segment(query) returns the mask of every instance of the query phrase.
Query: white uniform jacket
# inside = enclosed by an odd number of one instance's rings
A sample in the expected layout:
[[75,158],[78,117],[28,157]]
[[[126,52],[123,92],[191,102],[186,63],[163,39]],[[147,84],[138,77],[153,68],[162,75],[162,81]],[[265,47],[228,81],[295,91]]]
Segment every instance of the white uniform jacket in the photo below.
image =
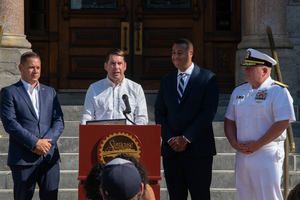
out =
[[[251,85],[247,83],[237,87],[233,92],[227,110],[225,117],[235,122],[237,129],[237,140],[243,142],[251,140],[257,140],[262,137],[275,122],[285,120],[289,120],[290,122],[294,122],[295,118],[293,106],[293,100],[288,90],[285,88],[275,83],[274,84],[274,80],[270,77],[263,82],[263,84],[257,89],[253,89]],[[286,137],[286,131],[284,131],[283,134],[273,141],[284,141]]]

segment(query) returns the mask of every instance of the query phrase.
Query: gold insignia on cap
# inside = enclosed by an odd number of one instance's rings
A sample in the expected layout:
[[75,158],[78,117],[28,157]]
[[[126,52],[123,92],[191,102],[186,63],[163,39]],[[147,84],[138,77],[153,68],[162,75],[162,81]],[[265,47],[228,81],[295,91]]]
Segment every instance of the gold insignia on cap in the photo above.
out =
[[244,61],[247,62],[259,64],[265,64],[265,62],[260,61],[246,60]]
[[248,59],[249,59],[249,58],[251,54],[251,52],[250,51],[246,51],[246,57],[244,58]]
[[249,60],[245,60],[245,62],[243,63],[241,63],[241,65],[248,66],[255,66],[260,64],[263,65],[265,64],[265,62],[257,61]]
[[244,62],[245,63],[241,63],[241,65],[248,66],[253,66],[258,65],[256,63]]

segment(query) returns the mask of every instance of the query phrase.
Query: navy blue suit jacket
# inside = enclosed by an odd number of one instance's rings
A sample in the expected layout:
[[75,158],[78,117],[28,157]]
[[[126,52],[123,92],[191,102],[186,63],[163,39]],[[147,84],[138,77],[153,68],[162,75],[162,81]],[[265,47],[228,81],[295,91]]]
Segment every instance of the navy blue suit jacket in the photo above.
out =
[[21,81],[17,82],[17,83],[7,87],[2,88],[0,95],[0,107],[1,119],[5,130],[9,135],[8,165],[32,165],[36,163],[40,156],[32,152],[36,144],[39,139],[51,139],[52,148],[47,153],[43,155],[47,162],[50,164],[60,163],[60,158],[58,148],[56,143],[64,129],[63,114],[55,91],[53,88],[40,84],[39,97],[39,107],[40,111],[38,120],[31,100]]
[[161,124],[161,134],[162,138],[161,153],[163,157],[173,157],[177,154],[169,145],[167,141],[173,137],[184,135],[191,142],[182,153],[184,156],[192,158],[211,156],[216,154],[215,143],[212,126],[212,122],[217,111],[219,96],[219,94],[216,75],[210,71],[200,68],[195,63],[195,66],[188,83],[184,91],[180,105],[178,104],[177,97],[177,70],[163,77],[161,81],[160,86],[155,104],[155,118],[156,124]]

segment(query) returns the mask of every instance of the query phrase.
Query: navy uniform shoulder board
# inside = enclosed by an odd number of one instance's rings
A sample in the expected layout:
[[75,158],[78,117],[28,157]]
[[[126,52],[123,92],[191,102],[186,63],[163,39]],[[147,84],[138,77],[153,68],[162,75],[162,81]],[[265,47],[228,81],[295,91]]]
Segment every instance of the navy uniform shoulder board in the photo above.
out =
[[278,81],[274,81],[274,83],[280,86],[285,88],[289,87],[289,86],[282,83]]
[[236,88],[249,82],[245,82],[241,84],[240,84],[235,87]]

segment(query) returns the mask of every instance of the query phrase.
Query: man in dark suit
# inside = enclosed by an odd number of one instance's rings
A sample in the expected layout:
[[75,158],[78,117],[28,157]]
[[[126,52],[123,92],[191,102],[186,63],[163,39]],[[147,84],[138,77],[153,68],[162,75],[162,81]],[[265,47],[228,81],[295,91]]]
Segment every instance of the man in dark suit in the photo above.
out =
[[0,107],[1,119],[5,130],[9,135],[9,142],[8,159],[7,163],[11,170],[14,184],[14,199],[18,199],[27,200],[32,199],[34,192],[36,183],[38,183],[40,189],[39,191],[40,199],[44,200],[48,199],[53,200],[57,199],[57,195],[59,182],[59,166],[60,158],[58,148],[56,143],[64,129],[63,115],[56,93],[54,89],[41,84],[38,81],[40,77],[41,69],[41,63],[40,58],[36,53],[28,52],[22,55],[20,61],[19,70],[21,73],[21,80],[10,86],[2,88],[0,95]]
[[209,190],[211,182],[213,155],[216,155],[215,143],[212,126],[212,122],[215,116],[217,110],[219,94],[218,89],[216,75],[210,71],[200,68],[192,62],[193,50],[193,45],[188,39],[180,39],[173,44],[172,53],[172,60],[177,70],[163,77],[161,81],[160,86],[155,104],[155,116],[156,124],[161,124],[161,130],[162,140],[161,151],[167,186],[171,200],[182,200],[187,199],[188,191],[190,192],[192,199],[199,199],[203,200],[210,199],[210,192]]

